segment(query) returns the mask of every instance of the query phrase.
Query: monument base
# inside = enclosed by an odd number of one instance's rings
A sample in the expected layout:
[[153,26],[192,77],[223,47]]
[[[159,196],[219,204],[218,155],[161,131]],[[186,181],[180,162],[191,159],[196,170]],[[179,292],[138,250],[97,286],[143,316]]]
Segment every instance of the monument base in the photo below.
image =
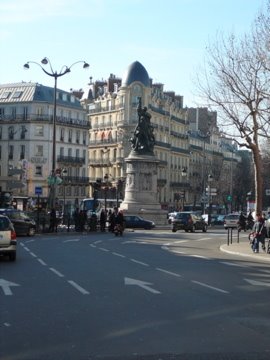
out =
[[120,209],[124,211],[124,214],[143,216],[144,219],[154,221],[156,225],[167,225],[167,212],[163,210],[157,200],[157,167],[159,162],[154,155],[138,154],[131,152],[129,156],[125,160],[127,167],[127,173],[125,193],[124,201],[121,204]]

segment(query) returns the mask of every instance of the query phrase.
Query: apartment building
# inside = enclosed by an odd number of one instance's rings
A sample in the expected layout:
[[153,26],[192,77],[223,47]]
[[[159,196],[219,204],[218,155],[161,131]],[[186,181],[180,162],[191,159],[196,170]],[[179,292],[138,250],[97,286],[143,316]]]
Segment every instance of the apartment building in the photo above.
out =
[[[15,198],[28,197],[33,203],[38,199],[46,205],[49,193],[49,181],[52,169],[53,147],[54,88],[49,87],[36,83],[21,82],[19,83],[0,85],[0,186],[2,192],[12,192]],[[56,204],[62,207],[64,203],[77,203],[88,194],[89,181],[88,176],[88,138],[89,124],[86,114],[79,101],[73,94],[57,89],[56,100],[56,119],[55,146],[56,172],[59,179],[56,191]]]

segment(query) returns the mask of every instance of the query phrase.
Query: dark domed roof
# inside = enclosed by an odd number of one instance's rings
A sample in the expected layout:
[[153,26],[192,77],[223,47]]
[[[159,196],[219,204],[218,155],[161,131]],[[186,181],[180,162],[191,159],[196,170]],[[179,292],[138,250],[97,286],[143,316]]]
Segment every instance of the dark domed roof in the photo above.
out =
[[149,87],[150,85],[150,81],[149,76],[146,70],[143,65],[140,62],[136,61],[131,64],[130,64],[125,73],[122,80],[122,86],[128,86],[132,83],[136,81],[137,81],[141,82],[144,86]]

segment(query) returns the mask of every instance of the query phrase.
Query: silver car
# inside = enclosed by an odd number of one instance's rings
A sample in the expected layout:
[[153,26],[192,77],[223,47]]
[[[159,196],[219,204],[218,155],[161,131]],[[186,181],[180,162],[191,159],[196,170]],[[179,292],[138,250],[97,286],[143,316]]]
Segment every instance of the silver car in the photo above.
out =
[[229,214],[225,216],[224,221],[224,227],[225,229],[232,228],[238,228],[239,222],[239,214],[236,214],[232,213],[234,214]]
[[16,245],[17,247],[16,233],[15,231],[12,223],[8,217],[3,215],[0,215],[0,255],[7,255],[11,261],[15,261],[16,259]]

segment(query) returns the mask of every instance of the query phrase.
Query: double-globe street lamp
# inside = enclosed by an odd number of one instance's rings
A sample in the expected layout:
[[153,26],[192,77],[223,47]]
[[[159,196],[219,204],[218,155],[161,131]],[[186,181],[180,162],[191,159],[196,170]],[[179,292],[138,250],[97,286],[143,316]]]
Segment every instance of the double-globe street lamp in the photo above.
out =
[[41,64],[45,65],[49,64],[50,68],[50,71],[47,71],[43,66],[36,62],[32,61],[28,61],[24,66],[25,70],[30,68],[29,64],[34,64],[39,66],[45,74],[54,78],[54,100],[53,123],[53,136],[52,143],[53,141],[52,156],[52,169],[50,179],[50,193],[49,197],[50,201],[50,209],[55,208],[55,190],[57,177],[56,176],[56,119],[57,97],[57,79],[62,76],[70,72],[71,72],[71,68],[75,65],[79,63],[83,63],[83,68],[85,69],[89,68],[89,64],[84,61],[78,61],[69,66],[64,65],[59,72],[53,70],[50,60],[46,57],[41,60]]

